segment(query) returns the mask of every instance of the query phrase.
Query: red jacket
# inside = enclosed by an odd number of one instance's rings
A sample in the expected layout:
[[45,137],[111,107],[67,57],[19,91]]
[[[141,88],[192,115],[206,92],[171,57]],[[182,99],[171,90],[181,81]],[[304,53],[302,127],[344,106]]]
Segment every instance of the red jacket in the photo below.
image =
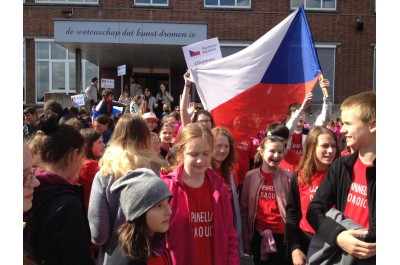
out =
[[[170,204],[172,211],[169,230],[167,234],[167,247],[170,251],[173,264],[178,265],[194,265],[194,256],[192,232],[190,221],[187,195],[184,189],[182,177],[183,164],[168,175],[162,176],[163,180],[169,187],[173,196]],[[211,169],[207,169],[205,173],[213,188],[214,208],[213,217],[214,215],[214,242],[213,246],[214,260],[214,265],[240,265],[240,260],[238,250],[238,241],[236,232],[233,225],[233,217],[228,186],[221,177],[215,175]]]
[[86,158],[83,162],[81,170],[79,174],[79,183],[83,186],[84,192],[84,198],[85,202],[86,214],[88,211],[88,207],[91,189],[93,181],[95,175],[99,170],[98,161]]

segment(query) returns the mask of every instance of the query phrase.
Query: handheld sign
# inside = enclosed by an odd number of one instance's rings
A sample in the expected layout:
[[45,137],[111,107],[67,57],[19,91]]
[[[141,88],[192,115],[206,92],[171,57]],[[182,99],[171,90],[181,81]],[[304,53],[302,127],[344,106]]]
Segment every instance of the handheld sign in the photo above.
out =
[[126,65],[122,65],[117,67],[117,72],[118,76],[122,76],[126,74]]
[[71,100],[72,106],[83,106],[85,105],[84,100],[84,95],[82,94],[76,94],[78,95],[71,96]]
[[189,45],[182,47],[184,54],[185,60],[189,69],[211,61],[214,61],[222,58],[222,56],[218,38],[214,38],[199,42]]

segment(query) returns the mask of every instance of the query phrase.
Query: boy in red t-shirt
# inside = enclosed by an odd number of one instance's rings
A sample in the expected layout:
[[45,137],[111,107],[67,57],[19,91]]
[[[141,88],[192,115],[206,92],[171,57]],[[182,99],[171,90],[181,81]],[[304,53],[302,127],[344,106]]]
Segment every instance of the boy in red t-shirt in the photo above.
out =
[[[312,201],[309,205],[307,213],[307,221],[320,237],[331,246],[336,246],[358,259],[368,259],[367,264],[376,263],[376,137],[376,92],[369,91],[354,95],[348,98],[341,104],[342,118],[343,125],[340,132],[345,136],[347,145],[356,150],[353,154],[339,158],[332,164],[326,176],[320,185]],[[347,230],[342,226],[324,215],[333,205],[340,211],[367,229],[369,231],[353,230]]]

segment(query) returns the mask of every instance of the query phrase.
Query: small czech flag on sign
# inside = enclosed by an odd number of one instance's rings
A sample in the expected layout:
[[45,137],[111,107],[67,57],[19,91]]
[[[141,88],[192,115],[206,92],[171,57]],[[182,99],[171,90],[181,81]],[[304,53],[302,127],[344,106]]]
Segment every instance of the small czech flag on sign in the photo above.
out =
[[190,50],[189,49],[190,56],[193,57],[199,55],[200,55],[200,51],[196,51],[194,52]]

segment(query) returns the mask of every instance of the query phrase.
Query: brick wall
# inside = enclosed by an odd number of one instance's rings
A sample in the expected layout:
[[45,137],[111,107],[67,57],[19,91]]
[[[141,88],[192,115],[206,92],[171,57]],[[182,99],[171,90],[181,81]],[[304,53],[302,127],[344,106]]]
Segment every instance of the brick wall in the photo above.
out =
[[[170,7],[164,8],[133,7],[133,1],[110,0],[106,1],[99,1],[100,5],[73,6],[74,12],[74,19],[106,19],[160,21],[189,22],[208,22],[208,38],[218,37],[220,41],[230,40],[241,41],[254,41],[267,32],[291,13],[289,0],[284,1],[278,0],[267,1],[263,0],[253,0],[251,10],[210,9],[203,6],[204,0],[188,0],[184,1],[170,0]],[[315,42],[328,42],[341,43],[337,48],[335,70],[335,103],[340,103],[349,96],[363,91],[372,90],[374,49],[370,45],[376,43],[376,16],[372,14],[374,10],[374,1],[353,1],[337,0],[337,12],[306,12],[312,30]],[[34,44],[32,37],[53,37],[53,18],[65,18],[61,11],[72,7],[67,5],[43,5],[35,4],[33,0],[27,0],[24,5],[23,12],[23,28],[24,36],[27,40],[27,59],[26,63],[27,83],[27,103],[33,103],[35,91]],[[359,17],[364,24],[364,31],[356,31],[356,22]],[[116,77],[116,86],[120,94],[120,78]],[[100,75],[111,73],[109,69],[102,69]],[[175,79],[174,84],[179,85],[179,80]]]

